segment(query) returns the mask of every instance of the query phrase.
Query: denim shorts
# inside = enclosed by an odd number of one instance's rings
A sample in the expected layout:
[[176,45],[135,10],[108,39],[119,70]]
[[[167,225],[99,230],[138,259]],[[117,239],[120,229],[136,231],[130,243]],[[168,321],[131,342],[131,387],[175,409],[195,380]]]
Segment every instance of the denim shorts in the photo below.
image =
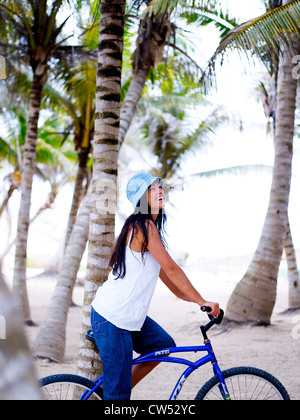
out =
[[91,323],[96,343],[98,348],[102,363],[104,375],[103,392],[104,390],[104,400],[130,400],[132,384],[132,369],[133,351],[141,355],[167,348],[176,347],[175,343],[171,336],[161,327],[149,317],[147,317],[141,331],[130,331],[121,329],[112,324],[100,315],[92,308],[91,313]]

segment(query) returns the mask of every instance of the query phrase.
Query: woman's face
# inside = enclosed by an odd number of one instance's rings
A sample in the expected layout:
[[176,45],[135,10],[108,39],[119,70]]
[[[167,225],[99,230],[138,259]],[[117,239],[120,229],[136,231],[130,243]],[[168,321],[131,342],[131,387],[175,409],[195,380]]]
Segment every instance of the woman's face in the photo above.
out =
[[151,213],[154,214],[158,214],[160,210],[162,210],[165,206],[165,201],[164,192],[161,185],[160,185],[158,181],[156,181],[149,187],[148,192],[148,203],[151,209]]

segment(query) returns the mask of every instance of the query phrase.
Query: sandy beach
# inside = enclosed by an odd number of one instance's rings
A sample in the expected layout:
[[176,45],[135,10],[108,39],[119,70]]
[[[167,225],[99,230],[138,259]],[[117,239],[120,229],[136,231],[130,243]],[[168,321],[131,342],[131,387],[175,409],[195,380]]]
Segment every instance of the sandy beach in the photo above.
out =
[[[281,313],[287,308],[288,280],[283,277],[278,280],[278,296],[270,327],[236,326],[227,323],[210,331],[210,337],[221,368],[225,369],[236,366],[253,366],[266,370],[275,376],[284,384],[292,399],[300,400],[300,366],[299,362],[300,350],[300,311],[286,314]],[[201,314],[196,305],[181,301],[170,293],[163,284],[159,281],[151,306],[149,315],[162,325],[173,337],[178,345],[202,345],[202,337],[198,327],[207,321],[206,314]],[[209,261],[201,266],[185,269],[195,287],[208,299],[220,301],[221,306],[225,309],[229,297],[247,262],[240,264],[232,260],[230,264],[224,260],[215,265],[211,265]],[[81,308],[84,289],[82,280],[76,284],[73,301],[79,306],[70,308],[67,331],[67,344],[64,364],[54,364],[39,360],[35,362],[37,374],[39,378],[53,374],[64,373],[76,373],[76,363],[81,325]],[[168,399],[183,369],[180,365],[165,364],[160,366],[139,384],[133,391],[132,400],[164,400]],[[35,270],[29,270],[28,287],[33,319],[38,327],[26,327],[26,334],[31,346],[38,331],[56,283],[55,276],[36,276],[40,273]],[[192,374],[184,386],[179,397],[186,400],[194,399],[199,389],[212,375],[212,367],[207,365]],[[191,354],[191,360],[197,358],[200,354]]]

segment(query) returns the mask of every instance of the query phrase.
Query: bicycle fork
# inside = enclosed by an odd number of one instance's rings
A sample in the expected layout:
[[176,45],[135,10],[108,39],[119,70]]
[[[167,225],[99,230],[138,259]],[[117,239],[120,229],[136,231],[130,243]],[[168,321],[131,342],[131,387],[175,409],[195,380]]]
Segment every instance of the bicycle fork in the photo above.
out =
[[231,400],[230,394],[226,385],[224,377],[220,368],[210,341],[211,340],[206,340],[205,344],[209,347],[210,351],[209,352],[211,356],[211,362],[213,366],[213,370],[215,375],[218,376],[220,382],[218,386],[219,389],[223,399],[226,400]]

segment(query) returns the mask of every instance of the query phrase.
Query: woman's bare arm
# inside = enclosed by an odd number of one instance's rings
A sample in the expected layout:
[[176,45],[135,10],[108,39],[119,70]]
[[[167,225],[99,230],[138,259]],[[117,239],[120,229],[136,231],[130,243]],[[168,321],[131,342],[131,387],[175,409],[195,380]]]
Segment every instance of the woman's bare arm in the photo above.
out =
[[160,274],[160,276],[159,276],[162,281],[175,296],[181,299],[186,301],[191,302],[190,298],[184,295],[167,276],[163,269],[161,269]]
[[219,316],[220,310],[218,303],[206,301],[193,286],[184,272],[172,258],[164,247],[161,241],[156,227],[154,223],[150,221],[148,228],[149,243],[148,244],[148,250],[160,265],[165,275],[165,281],[167,277],[168,284],[172,283],[181,293],[185,298],[185,300],[196,303],[200,306],[208,306],[212,308],[211,314],[214,316]]

